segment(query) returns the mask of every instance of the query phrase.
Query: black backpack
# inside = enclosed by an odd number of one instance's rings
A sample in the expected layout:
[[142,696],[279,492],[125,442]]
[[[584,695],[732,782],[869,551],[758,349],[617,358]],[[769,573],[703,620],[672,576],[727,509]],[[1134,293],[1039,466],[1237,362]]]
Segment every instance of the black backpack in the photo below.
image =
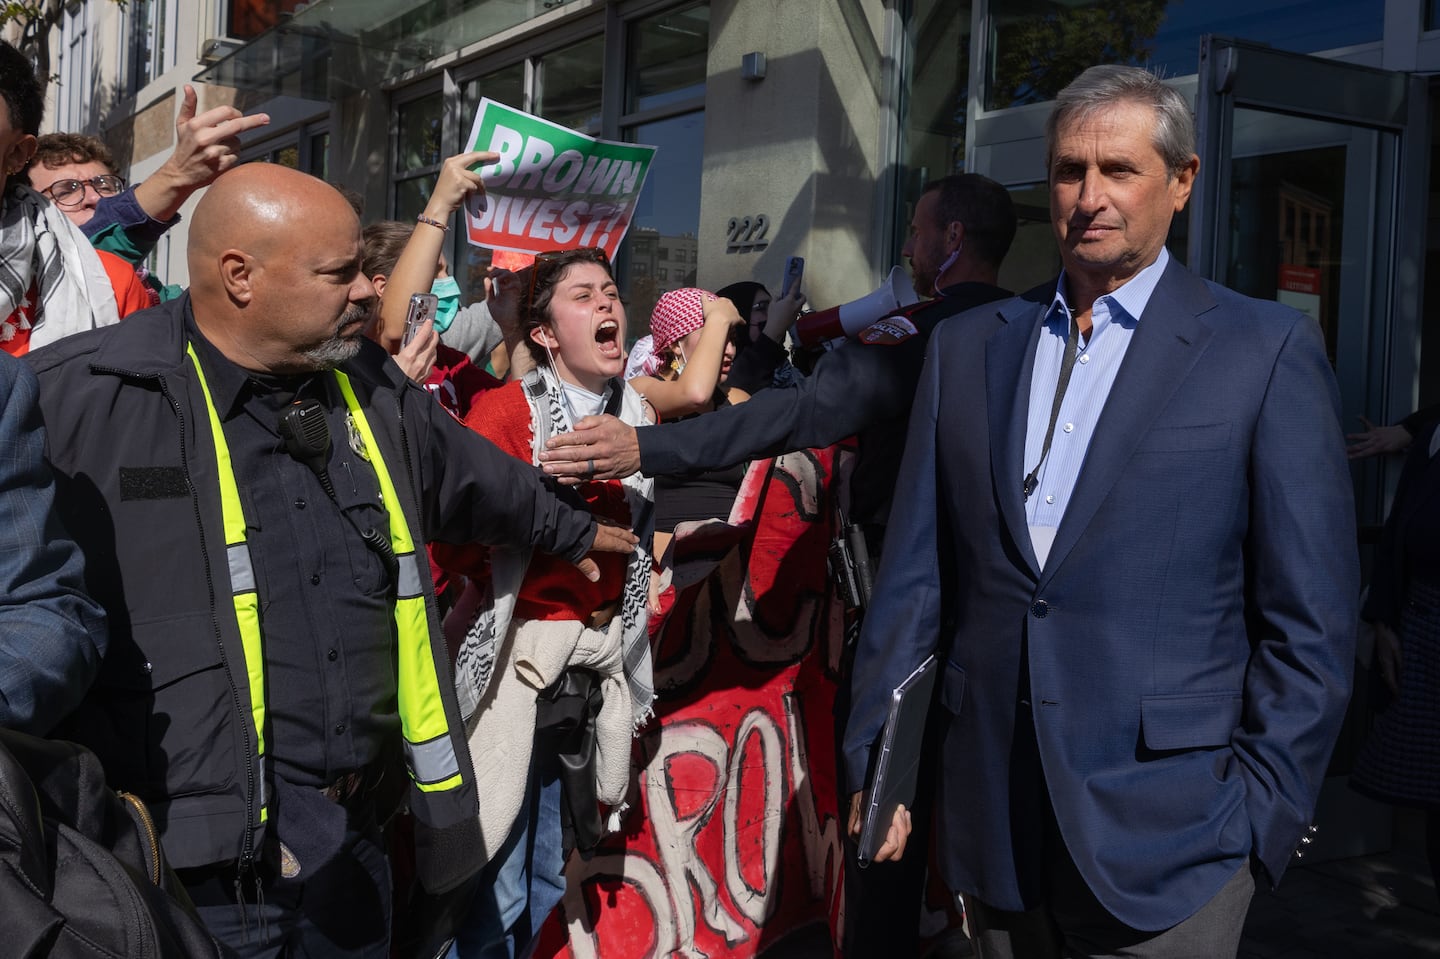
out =
[[107,788],[99,759],[81,746],[0,729],[0,912],[4,941],[0,949],[7,958],[161,959],[224,956],[223,950],[201,923],[181,885],[165,862],[150,814],[139,799]]

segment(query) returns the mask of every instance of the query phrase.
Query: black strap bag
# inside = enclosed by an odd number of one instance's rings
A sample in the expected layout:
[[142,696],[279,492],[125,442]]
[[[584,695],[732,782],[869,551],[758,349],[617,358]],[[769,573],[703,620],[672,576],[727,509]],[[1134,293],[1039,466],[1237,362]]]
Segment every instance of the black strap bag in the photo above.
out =
[[586,860],[593,853],[604,833],[595,784],[595,721],[603,702],[599,675],[592,670],[582,667],[568,667],[554,684],[539,693],[537,699],[536,748],[550,750],[557,755],[562,790],[561,809],[563,847],[567,853],[576,848]]
[[79,745],[0,729],[0,914],[4,931],[3,955],[17,959],[48,957],[55,959],[172,959],[224,956],[222,949],[199,920],[186,893],[166,863],[151,816],[139,798],[108,789],[98,758]]

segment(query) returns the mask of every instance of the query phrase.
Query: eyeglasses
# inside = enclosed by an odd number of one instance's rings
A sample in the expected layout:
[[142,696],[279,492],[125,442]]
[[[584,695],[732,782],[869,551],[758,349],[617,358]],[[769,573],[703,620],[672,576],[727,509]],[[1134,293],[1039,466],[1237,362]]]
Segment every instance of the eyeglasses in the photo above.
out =
[[108,197],[116,195],[126,187],[126,180],[116,175],[101,175],[87,179],[62,179],[54,182],[42,192],[58,205],[67,208],[79,207],[83,202],[85,189],[88,185],[100,197]]
[[544,283],[549,284],[562,268],[578,262],[596,263],[605,268],[607,272],[612,272],[610,259],[603,248],[593,247],[559,251],[550,251],[536,254],[530,270],[530,279],[527,296],[522,306],[521,317],[529,317],[534,307],[537,289],[543,291],[545,287],[540,280],[543,273]]

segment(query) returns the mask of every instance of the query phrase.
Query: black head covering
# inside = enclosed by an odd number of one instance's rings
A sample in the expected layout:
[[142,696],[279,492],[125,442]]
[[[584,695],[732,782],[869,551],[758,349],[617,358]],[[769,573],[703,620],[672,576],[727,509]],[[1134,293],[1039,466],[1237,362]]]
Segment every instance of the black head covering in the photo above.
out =
[[[734,304],[739,314],[744,318],[747,325],[751,322],[751,314],[756,298],[762,294],[769,295],[764,285],[753,281],[743,281],[728,285],[716,291],[717,296],[728,299]],[[736,349],[737,354],[752,345],[749,336],[739,338]]]

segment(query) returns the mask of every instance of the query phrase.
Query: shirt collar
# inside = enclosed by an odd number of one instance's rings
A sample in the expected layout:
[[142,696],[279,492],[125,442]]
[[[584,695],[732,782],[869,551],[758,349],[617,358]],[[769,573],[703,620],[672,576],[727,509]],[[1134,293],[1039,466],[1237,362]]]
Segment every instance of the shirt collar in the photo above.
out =
[[[1161,278],[1170,261],[1169,251],[1162,247],[1155,261],[1143,269],[1115,290],[1098,299],[1109,299],[1112,309],[1117,308],[1136,321],[1141,317]],[[1050,310],[1052,314],[1058,307],[1066,316],[1071,313],[1065,294],[1066,286],[1066,276],[1062,269]]]
[[[213,401],[223,420],[228,420],[242,411],[247,401],[263,393],[270,392],[284,380],[283,386],[290,391],[298,390],[311,378],[311,374],[302,374],[292,377],[269,377],[252,373],[230,360],[200,332],[191,312],[187,310],[185,324],[187,338],[195,347],[197,356],[203,365]],[[269,385],[262,387],[262,380]]]

